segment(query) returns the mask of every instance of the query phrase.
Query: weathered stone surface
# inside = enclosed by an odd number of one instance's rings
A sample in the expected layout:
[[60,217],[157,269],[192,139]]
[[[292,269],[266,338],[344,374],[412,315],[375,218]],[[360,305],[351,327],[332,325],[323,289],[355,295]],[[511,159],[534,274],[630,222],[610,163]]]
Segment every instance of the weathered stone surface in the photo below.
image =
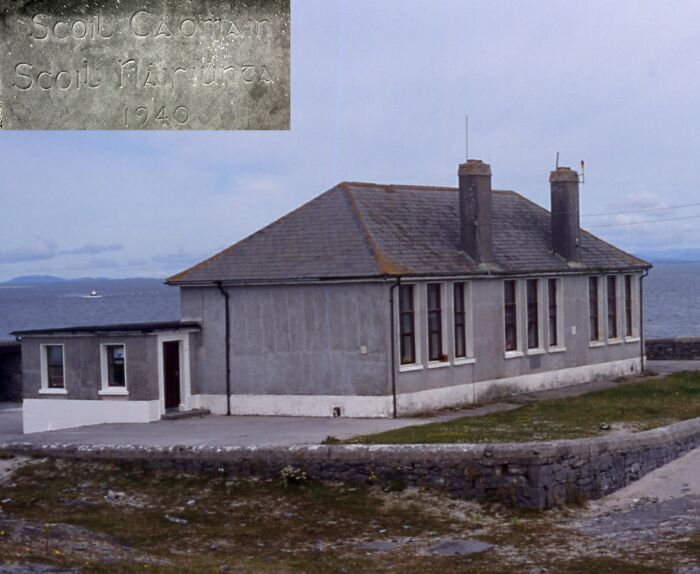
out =
[[650,339],[645,340],[645,346],[647,359],[652,360],[696,360],[700,359],[700,338],[684,337],[676,338]]
[[4,129],[290,129],[290,75],[289,0],[203,0],[195,2],[168,0],[0,0],[0,92]]
[[474,539],[458,540],[445,540],[433,545],[428,548],[429,552],[436,555],[443,556],[468,555],[482,552],[491,549],[494,545]]
[[598,498],[622,487],[700,445],[700,418],[677,423],[670,426],[634,434],[536,443],[476,445],[316,445],[288,447],[189,447],[101,446],[52,444],[40,446],[24,443],[0,444],[0,452],[92,461],[103,461],[147,467],[238,476],[255,476],[277,478],[284,467],[295,466],[305,471],[309,477],[360,483],[380,483],[397,480],[411,486],[436,489],[457,497],[491,500],[526,508],[544,508],[588,498]]

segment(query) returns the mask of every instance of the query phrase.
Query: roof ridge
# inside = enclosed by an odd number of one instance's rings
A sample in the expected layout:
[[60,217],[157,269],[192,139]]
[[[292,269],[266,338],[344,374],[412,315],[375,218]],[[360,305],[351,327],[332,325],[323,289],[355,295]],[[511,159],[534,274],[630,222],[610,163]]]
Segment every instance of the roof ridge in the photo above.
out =
[[[396,184],[353,181],[342,181],[336,186],[341,187],[346,189],[351,186],[381,188],[434,191],[448,191],[452,192],[460,190],[458,187],[430,185]],[[492,193],[497,193],[522,195],[512,190],[500,189],[492,189]]]

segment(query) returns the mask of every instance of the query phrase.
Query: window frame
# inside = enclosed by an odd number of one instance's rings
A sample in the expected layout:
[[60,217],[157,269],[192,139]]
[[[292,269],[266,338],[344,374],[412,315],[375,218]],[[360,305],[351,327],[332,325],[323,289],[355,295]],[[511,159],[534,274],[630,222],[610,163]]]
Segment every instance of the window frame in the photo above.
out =
[[[445,284],[441,282],[433,282],[425,283],[425,317],[426,339],[428,368],[449,365],[450,359],[446,337],[446,306],[447,302]],[[439,327],[438,335],[439,345],[439,353],[435,359],[431,351],[431,340],[432,332],[430,323],[431,321],[431,313],[439,313],[437,322]],[[430,296],[431,288],[437,288],[439,307],[435,310],[431,310],[430,303]]]
[[[566,350],[565,339],[565,332],[563,306],[563,281],[561,277],[548,277],[546,281],[546,315],[547,332],[546,336],[547,344],[547,348],[549,352],[557,352]],[[554,322],[557,337],[556,342],[552,345],[551,334],[551,310],[552,312],[550,284],[555,286],[555,296],[554,307],[555,311]]]
[[[543,320],[544,310],[544,305],[542,287],[542,281],[538,278],[525,278],[524,298],[525,296],[524,308],[525,344],[528,354],[536,354],[544,352],[544,324]],[[530,287],[534,284],[534,303],[535,307],[534,312],[536,345],[530,347],[530,327],[532,322],[531,305],[533,302],[530,298]]]
[[[406,371],[422,369],[420,350],[420,321],[418,320],[419,312],[419,299],[418,295],[419,291],[417,283],[400,283],[397,288],[397,293],[395,305],[396,315],[396,322],[398,366],[400,371]],[[402,313],[409,313],[401,310],[401,292],[402,288],[411,288],[411,300],[412,304],[411,308],[412,320],[413,363],[403,363],[403,351]]]
[[[603,304],[604,297],[602,297],[601,280],[601,276],[595,275],[588,276],[587,287],[588,315],[588,331],[589,347],[601,346],[605,344],[604,338],[603,327],[601,320],[601,308]],[[595,280],[596,286],[595,316],[596,326],[596,336],[594,339],[591,327],[593,323],[593,307],[591,295],[591,282]]]
[[[128,368],[127,345],[123,342],[108,342],[100,344],[100,361],[101,383],[101,390],[97,393],[101,396],[124,396],[129,395],[128,384]],[[118,347],[120,346],[124,349],[124,386],[111,385],[109,379],[109,358],[108,347]]]
[[[640,339],[640,310],[639,305],[640,301],[639,284],[639,275],[632,273],[623,275],[624,308],[625,321],[624,338],[626,342],[638,342]],[[628,334],[627,315],[628,315],[626,307],[627,305],[627,277],[629,281],[631,304],[631,334]]]
[[[473,332],[472,288],[471,282],[467,281],[456,281],[452,283],[452,295],[451,300],[452,306],[451,321],[452,349],[453,364],[457,365],[474,363]],[[457,355],[457,313],[455,304],[457,300],[457,286],[461,284],[462,294],[462,306],[464,341],[464,355]]]
[[[68,393],[66,386],[66,359],[65,344],[61,343],[42,343],[40,346],[40,354],[41,386],[39,390],[39,394],[49,394],[64,395]],[[49,347],[60,347],[62,355],[62,377],[63,387],[54,387],[50,386],[48,351]]]
[[[620,299],[621,295],[619,275],[606,275],[604,283],[605,285],[605,296],[604,300],[605,310],[605,334],[608,344],[621,342],[623,339],[622,335],[620,311],[621,310]],[[610,294],[610,285],[614,285],[614,293],[612,298]],[[611,325],[615,327],[615,333],[611,333]],[[611,304],[614,305],[613,313],[611,313]]]
[[[520,300],[522,290],[520,281],[516,279],[504,279],[502,291],[503,333],[503,340],[505,357],[508,358],[518,357],[523,355],[522,346],[522,337],[520,333],[521,322],[518,316],[520,312],[520,307],[522,303]],[[506,285],[510,283],[513,285],[513,305],[514,307],[512,315],[513,319],[513,328],[515,339],[515,347],[508,349],[508,318],[507,307],[509,304],[506,299]]]

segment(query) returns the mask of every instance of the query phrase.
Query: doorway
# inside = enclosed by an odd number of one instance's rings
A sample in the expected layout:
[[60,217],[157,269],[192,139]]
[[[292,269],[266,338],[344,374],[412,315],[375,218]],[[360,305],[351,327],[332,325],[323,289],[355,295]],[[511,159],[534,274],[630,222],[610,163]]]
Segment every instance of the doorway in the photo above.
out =
[[164,386],[164,401],[166,410],[178,409],[181,403],[180,374],[180,341],[166,341],[162,343],[163,347],[163,364]]

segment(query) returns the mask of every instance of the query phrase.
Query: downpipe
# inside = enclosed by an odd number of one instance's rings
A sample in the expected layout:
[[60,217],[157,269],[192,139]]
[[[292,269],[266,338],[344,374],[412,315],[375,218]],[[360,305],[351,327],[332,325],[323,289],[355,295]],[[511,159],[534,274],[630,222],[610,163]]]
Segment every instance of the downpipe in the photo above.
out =
[[401,279],[398,277],[390,289],[390,297],[389,301],[390,305],[390,314],[391,352],[391,380],[392,402],[392,418],[397,418],[398,414],[397,409],[396,373],[396,339],[395,330],[396,332],[394,293],[396,288],[400,286]]
[[228,292],[224,289],[221,281],[217,281],[216,284],[225,301],[225,346],[226,352],[225,356],[226,372],[226,396],[227,404],[226,415],[231,417],[231,363],[230,350],[231,346],[230,341],[230,297]]

